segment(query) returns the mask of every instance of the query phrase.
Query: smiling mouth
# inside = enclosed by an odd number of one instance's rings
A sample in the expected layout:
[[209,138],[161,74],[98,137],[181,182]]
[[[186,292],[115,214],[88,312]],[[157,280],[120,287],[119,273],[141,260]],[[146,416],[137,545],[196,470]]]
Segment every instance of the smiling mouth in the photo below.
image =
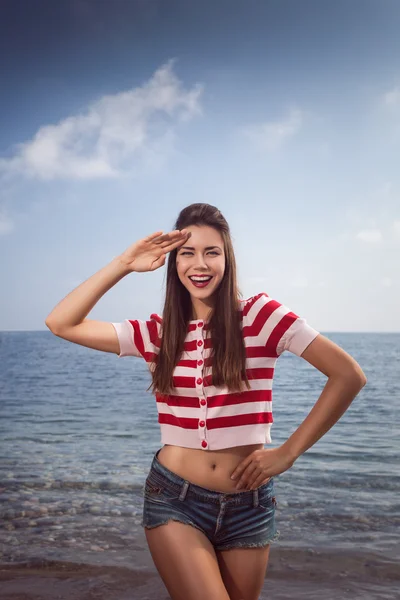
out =
[[207,279],[206,277],[196,278],[189,277],[189,278],[194,286],[198,288],[202,288],[206,287],[213,278],[212,276],[207,276]]

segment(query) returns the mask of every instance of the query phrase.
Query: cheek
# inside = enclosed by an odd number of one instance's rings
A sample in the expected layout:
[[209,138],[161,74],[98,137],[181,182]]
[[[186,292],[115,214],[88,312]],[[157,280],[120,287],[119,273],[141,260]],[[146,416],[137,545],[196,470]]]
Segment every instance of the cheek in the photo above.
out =
[[184,275],[184,267],[180,261],[177,261],[176,263],[176,267],[177,273],[179,278],[182,279]]

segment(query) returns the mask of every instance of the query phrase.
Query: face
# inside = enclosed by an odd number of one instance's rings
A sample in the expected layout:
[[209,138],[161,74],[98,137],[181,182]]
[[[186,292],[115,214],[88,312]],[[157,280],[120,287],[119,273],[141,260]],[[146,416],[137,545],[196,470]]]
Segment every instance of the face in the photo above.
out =
[[[210,307],[212,304],[212,296],[217,289],[222,280],[225,269],[225,257],[223,240],[219,232],[212,227],[204,226],[190,226],[186,228],[191,234],[187,241],[177,250],[176,263],[178,276],[181,282],[191,294],[193,305],[196,313],[202,312],[202,305]],[[196,284],[191,278],[198,276],[207,276],[212,278],[206,283],[200,282]]]

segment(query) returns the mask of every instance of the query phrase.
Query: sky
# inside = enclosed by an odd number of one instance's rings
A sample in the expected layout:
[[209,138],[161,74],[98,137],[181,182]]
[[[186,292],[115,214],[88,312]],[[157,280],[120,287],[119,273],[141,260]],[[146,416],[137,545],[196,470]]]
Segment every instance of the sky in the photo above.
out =
[[[400,3],[396,0],[245,0],[112,0],[2,0],[0,47],[0,330],[46,330],[45,318],[62,298],[135,242],[156,231],[171,231],[181,208],[198,201],[219,207],[230,225],[237,262],[240,291],[245,299],[262,291],[290,308],[320,332],[400,332]],[[151,273],[131,273],[104,295],[87,317],[110,322],[141,318],[163,310],[166,266]]]

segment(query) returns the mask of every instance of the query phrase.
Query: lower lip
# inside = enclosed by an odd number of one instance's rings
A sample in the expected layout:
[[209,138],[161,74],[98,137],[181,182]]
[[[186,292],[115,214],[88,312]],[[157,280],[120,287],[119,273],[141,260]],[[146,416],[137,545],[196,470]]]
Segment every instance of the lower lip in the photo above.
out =
[[191,282],[195,287],[200,288],[204,288],[212,281],[212,277],[211,279],[203,283],[194,282],[194,281],[190,279]]

